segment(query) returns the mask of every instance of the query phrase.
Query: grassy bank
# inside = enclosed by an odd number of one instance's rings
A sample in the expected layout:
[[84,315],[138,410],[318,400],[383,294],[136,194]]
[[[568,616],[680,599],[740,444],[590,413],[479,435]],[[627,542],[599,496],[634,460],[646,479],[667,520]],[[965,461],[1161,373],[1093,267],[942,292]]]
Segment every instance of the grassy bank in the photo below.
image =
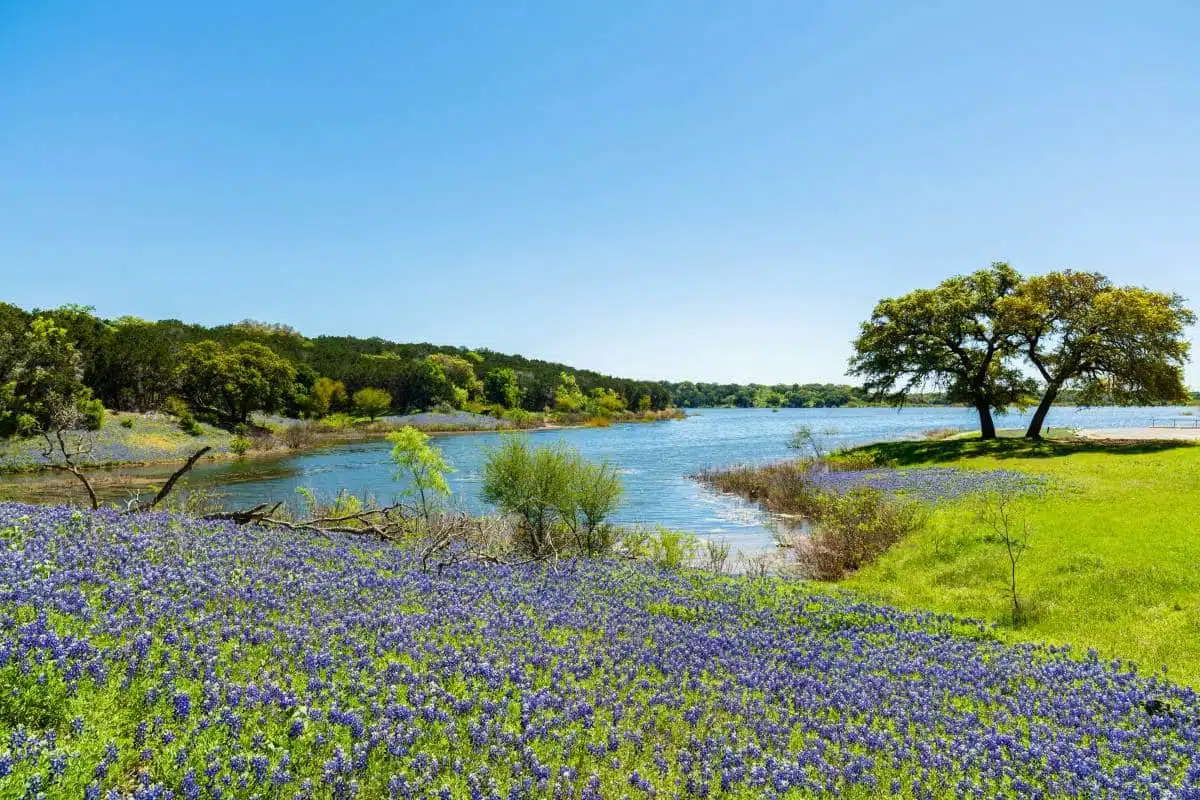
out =
[[978,500],[968,498],[937,504],[927,526],[845,581],[845,585],[887,603],[973,616],[998,622],[1006,639],[1068,643],[1083,650],[1093,646],[1106,656],[1131,659],[1150,670],[1166,664],[1173,679],[1200,684],[1200,445],[1145,442],[1114,443],[1062,441],[1032,444],[1015,438],[995,441],[961,440],[877,444],[857,450],[901,467],[954,467],[970,470],[1017,470],[1047,478],[1044,492],[1016,501],[1017,517],[1031,527],[1029,550],[1018,566],[1018,588],[1031,617],[1016,630],[1008,622],[1009,563],[1003,547],[980,520]]

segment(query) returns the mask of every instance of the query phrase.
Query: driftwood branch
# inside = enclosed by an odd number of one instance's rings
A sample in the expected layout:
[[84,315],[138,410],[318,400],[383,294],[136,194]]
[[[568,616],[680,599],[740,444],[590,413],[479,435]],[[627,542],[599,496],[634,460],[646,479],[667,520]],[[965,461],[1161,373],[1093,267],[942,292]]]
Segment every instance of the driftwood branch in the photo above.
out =
[[297,520],[274,516],[283,503],[277,503],[273,506],[263,503],[247,509],[203,515],[202,519],[230,521],[240,525],[257,524],[282,528],[286,530],[314,532],[324,535],[330,533],[342,533],[358,535],[373,534],[384,540],[393,540],[398,538],[397,526],[391,521],[397,513],[403,518],[404,506],[400,504],[350,513],[319,516]]
[[[43,454],[51,468],[72,474],[84,487],[88,495],[92,510],[100,509],[98,497],[90,481],[76,462],[77,457],[90,454],[92,444],[84,435],[80,435],[72,445],[68,445],[63,428],[54,428],[54,439],[51,438],[50,431],[43,429],[42,434],[45,441]],[[64,463],[54,462],[56,451]]]
[[172,474],[152,500],[145,504],[140,504],[134,507],[134,511],[150,510],[167,497],[173,489],[177,481],[190,471],[201,457],[211,450],[211,446],[204,446],[191,455],[181,467]]

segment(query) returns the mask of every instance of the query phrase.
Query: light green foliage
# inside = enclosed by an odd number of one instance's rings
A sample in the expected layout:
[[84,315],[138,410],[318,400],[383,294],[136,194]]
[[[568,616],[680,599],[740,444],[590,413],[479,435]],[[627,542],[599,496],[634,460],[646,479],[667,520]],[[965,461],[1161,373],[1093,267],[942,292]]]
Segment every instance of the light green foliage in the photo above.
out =
[[339,490],[331,504],[326,504],[319,501],[315,493],[307,487],[297,487],[296,493],[303,498],[305,507],[304,511],[307,517],[312,518],[323,516],[345,516],[359,513],[364,510],[365,505],[359,497],[344,489]]
[[66,330],[47,317],[35,318],[19,340],[9,334],[0,346],[0,435],[25,434],[46,434],[68,430],[98,430],[103,423],[104,408],[82,381],[81,359]]
[[293,388],[297,371],[291,364],[264,345],[253,342],[243,342],[232,347],[227,347],[215,341],[208,340],[183,347],[178,375],[182,394],[192,408],[212,415],[229,428],[248,422],[253,411],[273,412],[281,408]]
[[387,436],[393,446],[391,457],[397,468],[396,478],[407,480],[408,484],[405,494],[418,497],[423,516],[429,520],[433,503],[451,494],[445,475],[453,470],[444,457],[440,449],[432,445],[428,435],[410,426],[405,426]]
[[392,400],[391,396],[386,390],[370,387],[366,387],[355,392],[353,396],[353,403],[356,410],[364,416],[369,417],[372,421],[384,414],[391,408]]
[[185,401],[179,397],[167,397],[163,404],[163,411],[177,418],[180,429],[192,436],[201,436],[202,430],[197,420]]
[[563,372],[560,376],[559,384],[554,395],[554,409],[561,412],[576,413],[582,411],[586,404],[586,398],[577,383],[573,375]]
[[[881,444],[862,449],[899,466],[936,465],[978,470],[1014,469],[1048,477],[1051,488],[1041,496],[1022,499],[1015,509],[1035,535],[1018,569],[1024,622],[1018,630],[1007,630],[1006,638],[1071,644],[1082,652],[1093,646],[1106,656],[1132,659],[1150,670],[1168,664],[1173,680],[1200,684],[1200,549],[1196,528],[1196,498],[1200,496],[1200,446],[1177,443],[1033,442],[1017,438],[1002,438],[991,443],[976,439]],[[902,607],[930,609],[1011,624],[1010,564],[992,529],[980,520],[977,501],[940,504],[930,512],[928,526],[901,541],[843,584]]]
[[616,531],[607,520],[619,506],[624,489],[617,468],[606,462],[594,463],[576,456],[571,467],[571,479],[565,498],[566,502],[558,511],[573,535],[578,550],[586,555],[596,555],[610,551],[615,541]]
[[787,398],[785,394],[770,387],[759,386],[754,393],[752,402],[754,407],[759,408],[781,408],[787,405]]
[[521,390],[515,370],[508,368],[490,370],[485,376],[483,383],[483,395],[488,402],[501,405],[508,409],[519,408],[521,400]]
[[468,358],[439,353],[427,357],[428,361],[438,366],[455,391],[451,393],[450,401],[457,408],[461,408],[470,400],[482,397],[483,385],[475,373],[475,361]]
[[622,490],[616,469],[607,464],[593,464],[584,459],[573,449],[561,444],[531,448],[524,437],[507,436],[501,446],[488,453],[484,464],[482,498],[520,520],[518,548],[534,557],[566,554],[573,549],[594,554],[612,547],[613,534],[606,521],[618,505]]
[[637,559],[649,561],[661,569],[673,570],[692,565],[701,549],[700,540],[692,534],[669,529],[662,525],[658,525],[651,530],[641,529],[626,531],[622,539],[622,545],[627,555]]
[[626,411],[626,404],[624,398],[614,390],[598,387],[592,391],[589,401],[589,408],[599,415],[608,416]]
[[230,451],[236,455],[241,456],[245,455],[251,448],[252,444],[250,440],[243,436],[237,436],[230,440],[228,447]]
[[1190,346],[1185,331],[1197,319],[1178,296],[1135,287],[1117,287],[1101,274],[1066,270],[1029,278],[999,304],[1002,324],[1021,340],[1024,355],[1046,384],[1042,399],[1025,435],[1040,438],[1046,415],[1064,387],[1074,383],[1081,402],[1109,401],[1146,404],[1185,402],[1189,396],[1182,377]]
[[509,436],[500,446],[487,454],[483,471],[482,498],[502,510],[519,518],[521,522],[521,540],[517,544],[522,550],[535,557],[543,557],[565,549],[565,542],[554,534],[560,510],[568,505],[572,478],[572,452],[562,445],[531,448],[523,437]]
[[[802,452],[810,452],[813,457],[819,459],[823,458],[825,454],[825,448],[821,436],[808,425],[800,425],[794,432],[788,443],[789,448]],[[825,433],[831,436],[830,429],[826,429]],[[836,433],[835,429],[832,433]]]
[[325,377],[319,377],[313,384],[310,394],[310,413],[317,418],[323,418],[332,412],[342,410],[347,406],[348,398],[345,386],[342,382]]

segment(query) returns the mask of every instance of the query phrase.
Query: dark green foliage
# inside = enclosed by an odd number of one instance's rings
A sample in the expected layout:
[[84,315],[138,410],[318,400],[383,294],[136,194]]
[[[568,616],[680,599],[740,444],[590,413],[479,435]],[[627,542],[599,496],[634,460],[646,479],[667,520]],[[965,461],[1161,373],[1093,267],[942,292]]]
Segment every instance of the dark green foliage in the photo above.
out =
[[491,370],[485,375],[483,383],[483,393],[485,401],[509,408],[514,408],[520,406],[521,396],[521,390],[516,373],[510,368],[501,368]]
[[867,400],[866,393],[860,388],[846,385],[824,384],[778,384],[769,386],[757,384],[742,385],[734,384],[695,383],[690,381],[666,384],[674,405],[683,408],[728,407],[763,407],[778,406],[794,408],[832,408],[863,403]]
[[[188,395],[180,381],[179,364],[187,347],[211,341],[230,351],[243,344],[259,345],[287,361],[297,373],[280,398],[277,408],[295,416],[322,416],[321,402],[312,395],[318,376],[340,382],[347,396],[369,386],[388,391],[397,410],[424,410],[444,403],[458,407],[484,396],[483,380],[492,372],[503,376],[501,385],[494,385],[489,402],[536,412],[552,407],[562,373],[571,375],[582,393],[590,397],[597,388],[618,393],[628,408],[637,409],[643,397],[653,411],[672,406],[668,384],[616,378],[560,364],[493,352],[421,343],[398,343],[378,338],[324,336],[308,339],[286,325],[248,320],[212,328],[170,320],[152,322],[129,317],[103,321],[85,307],[69,306],[49,312],[78,350],[84,382],[108,408],[132,411],[158,410],[170,395]],[[33,317],[16,306],[0,303],[0,339],[6,331],[19,338]]]
[[1084,404],[1104,400],[1120,403],[1177,403],[1189,398],[1182,379],[1190,348],[1185,329],[1197,319],[1178,295],[1156,292],[1138,287],[1118,287],[1102,274],[1064,270],[1026,279],[1014,294],[1001,303],[1002,323],[1019,337],[1025,357],[1045,383],[1042,399],[1025,434],[1032,439],[1040,438],[1047,412],[1067,386],[1075,388]]
[[230,348],[213,341],[205,341],[183,348],[179,370],[180,389],[183,396],[193,408],[211,415],[224,425],[231,428],[248,422],[250,414],[255,411],[273,412],[282,408],[294,386],[297,370],[289,362],[264,345],[253,342],[243,342]]
[[68,332],[47,316],[34,318],[29,327],[18,340],[8,333],[0,343],[0,435],[25,434],[49,434],[57,431],[74,429],[95,430],[102,424],[104,408],[82,381],[82,359],[69,338]]

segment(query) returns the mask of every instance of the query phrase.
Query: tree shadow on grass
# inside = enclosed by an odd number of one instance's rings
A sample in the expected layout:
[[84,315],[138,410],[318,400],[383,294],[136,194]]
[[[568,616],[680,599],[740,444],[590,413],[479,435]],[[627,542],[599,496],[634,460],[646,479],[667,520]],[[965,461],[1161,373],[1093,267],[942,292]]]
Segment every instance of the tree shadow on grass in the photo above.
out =
[[1194,443],[1183,440],[1112,440],[1050,439],[1038,442],[1017,438],[1001,438],[996,440],[963,439],[934,441],[903,441],[878,443],[861,447],[855,450],[873,453],[879,462],[901,466],[946,462],[976,457],[988,456],[999,459],[1035,459],[1060,457],[1078,453],[1107,453],[1121,455],[1134,455],[1155,453],[1178,448],[1197,447]]

